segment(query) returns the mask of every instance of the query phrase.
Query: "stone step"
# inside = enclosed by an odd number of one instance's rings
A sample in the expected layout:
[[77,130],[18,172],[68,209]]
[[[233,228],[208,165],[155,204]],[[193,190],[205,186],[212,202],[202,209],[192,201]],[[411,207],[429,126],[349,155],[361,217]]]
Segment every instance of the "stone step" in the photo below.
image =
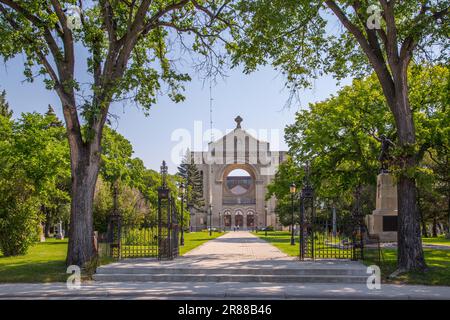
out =
[[323,268],[298,268],[284,269],[280,268],[268,269],[236,268],[166,268],[144,267],[131,267],[124,268],[111,266],[105,266],[97,268],[97,274],[102,275],[127,274],[131,275],[138,274],[157,275],[162,274],[191,275],[200,275],[204,274],[215,275],[261,275],[274,276],[278,275],[282,276],[287,275],[295,275],[299,276],[304,275],[329,275],[342,276],[346,275],[351,276],[369,276],[366,272],[366,268]]
[[168,273],[164,274],[95,274],[93,280],[107,282],[260,282],[283,283],[366,283],[368,276],[354,275],[269,275],[234,274],[173,274]]

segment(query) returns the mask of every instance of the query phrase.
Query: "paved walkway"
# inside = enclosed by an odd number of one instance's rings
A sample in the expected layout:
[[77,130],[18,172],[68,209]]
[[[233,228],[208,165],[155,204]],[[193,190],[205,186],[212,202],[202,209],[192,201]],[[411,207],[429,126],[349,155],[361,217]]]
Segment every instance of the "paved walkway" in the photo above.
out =
[[247,231],[237,231],[235,232],[227,232],[222,236],[207,242],[184,255],[185,257],[196,258],[203,258],[223,260],[243,261],[254,260],[262,260],[285,259],[290,257],[277,248],[271,245],[265,241]]

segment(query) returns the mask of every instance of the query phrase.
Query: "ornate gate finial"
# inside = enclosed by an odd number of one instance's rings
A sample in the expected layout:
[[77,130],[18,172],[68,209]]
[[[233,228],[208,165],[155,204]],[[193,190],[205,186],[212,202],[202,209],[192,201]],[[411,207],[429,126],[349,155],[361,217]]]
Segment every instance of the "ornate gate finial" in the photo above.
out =
[[237,124],[236,129],[240,129],[241,127],[241,122],[244,120],[238,115],[234,120]]
[[166,180],[168,169],[168,168],[165,161],[163,160],[161,167],[160,166],[161,171],[160,171],[162,179],[162,187],[164,187],[164,189],[167,185]]

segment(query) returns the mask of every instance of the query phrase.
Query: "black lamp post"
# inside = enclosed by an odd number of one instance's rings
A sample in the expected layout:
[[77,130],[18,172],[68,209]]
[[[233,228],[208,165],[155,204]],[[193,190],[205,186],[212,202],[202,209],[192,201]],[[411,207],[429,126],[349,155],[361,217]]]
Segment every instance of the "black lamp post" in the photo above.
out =
[[209,208],[210,223],[209,234],[211,237],[212,235],[212,206],[210,203]]
[[292,183],[290,187],[291,199],[291,207],[292,211],[291,216],[291,245],[295,245],[294,234],[294,196],[296,192],[296,187],[295,183]]
[[183,182],[181,182],[179,188],[181,196],[181,212],[180,210],[181,216],[181,228],[180,245],[183,246],[184,246],[184,199],[185,187]]
[[187,207],[188,207],[190,220],[189,221],[189,228],[190,232],[193,232],[193,227],[192,222],[194,215],[192,205],[191,206],[188,202]]
[[267,223],[267,215],[268,211],[267,213],[268,209],[266,204],[265,207],[265,235],[267,238],[267,226],[268,228]]
[[300,194],[300,223],[299,246],[299,250],[300,260],[304,260],[306,251],[306,247],[309,246],[309,251],[310,257],[314,258],[314,236],[311,237],[309,241],[309,245],[307,245],[308,239],[308,229],[306,220],[305,215],[305,210],[310,206],[311,213],[309,219],[309,223],[313,222],[315,218],[314,203],[314,190],[310,183],[309,179],[310,171],[308,162],[305,167],[305,175],[304,180],[303,187]]

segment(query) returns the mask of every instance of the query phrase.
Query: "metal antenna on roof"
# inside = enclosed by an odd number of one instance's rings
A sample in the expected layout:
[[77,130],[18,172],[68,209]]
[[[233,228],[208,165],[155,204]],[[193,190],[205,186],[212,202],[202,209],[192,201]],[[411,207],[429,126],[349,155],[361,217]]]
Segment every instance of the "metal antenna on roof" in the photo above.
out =
[[[212,184],[213,168],[211,164],[209,166],[209,209],[209,233],[211,236],[212,232],[212,208],[213,210],[212,201],[213,203],[212,194]],[[213,108],[212,88],[211,79],[209,84],[210,104],[210,139],[211,144],[209,148],[212,148],[213,138],[214,140],[213,133],[213,127],[212,106]]]
[[214,139],[213,132],[213,102],[212,91],[212,87],[211,80],[209,84],[210,102],[210,138],[212,143]]

